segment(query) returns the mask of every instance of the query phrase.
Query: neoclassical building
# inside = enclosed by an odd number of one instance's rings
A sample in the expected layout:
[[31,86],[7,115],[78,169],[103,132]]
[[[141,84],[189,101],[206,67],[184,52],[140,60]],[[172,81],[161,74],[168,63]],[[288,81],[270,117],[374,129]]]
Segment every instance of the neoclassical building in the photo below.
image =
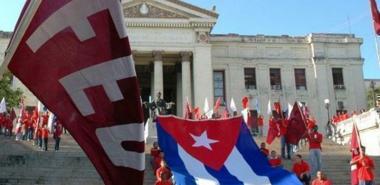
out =
[[249,96],[259,103],[259,112],[266,113],[268,101],[280,101],[284,104],[300,101],[306,104],[319,123],[327,123],[327,116],[324,100],[329,99],[329,115],[334,114],[338,111],[353,111],[366,108],[366,99],[363,75],[363,64],[364,60],[361,56],[360,46],[363,40],[351,34],[310,34],[306,36],[292,37],[285,35],[279,36],[224,34],[212,34],[212,28],[217,22],[218,14],[213,10],[206,10],[181,1],[171,0],[124,0],[126,23],[135,60],[137,73],[140,81],[143,99],[162,91],[165,100],[176,102],[176,111],[178,115],[182,114],[184,100],[189,99],[195,105],[202,107],[205,98],[212,102],[218,97],[222,97],[228,104],[233,97],[239,103],[242,96]]
[[149,96],[154,96],[157,92],[161,92],[165,100],[176,102],[175,111],[178,115],[182,115],[183,105],[187,98],[194,105],[202,107],[206,97],[211,104],[218,97],[222,97],[228,104],[233,97],[240,109],[240,99],[244,96],[249,96],[258,102],[258,111],[264,114],[267,120],[266,112],[268,101],[280,101],[285,105],[299,101],[305,103],[322,126],[326,123],[328,114],[323,100],[330,99],[329,116],[337,111],[352,111],[366,108],[366,99],[363,75],[363,61],[360,49],[363,40],[351,34],[310,34],[306,36],[293,37],[285,35],[280,36],[224,34],[212,34],[212,27],[217,24],[218,16],[215,10],[208,10],[177,0],[123,0],[123,6],[126,19],[126,24],[133,53],[143,101],[148,101]]

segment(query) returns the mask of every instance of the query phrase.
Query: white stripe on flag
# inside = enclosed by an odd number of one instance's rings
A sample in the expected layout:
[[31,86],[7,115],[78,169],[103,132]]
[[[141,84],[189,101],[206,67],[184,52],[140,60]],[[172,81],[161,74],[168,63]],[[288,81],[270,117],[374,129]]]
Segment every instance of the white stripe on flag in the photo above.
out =
[[194,158],[190,155],[179,145],[177,145],[178,147],[178,153],[184,164],[186,169],[189,173],[189,174],[193,176],[196,182],[196,184],[203,185],[219,185],[219,184],[218,180],[208,173],[203,163]]
[[265,176],[258,176],[251,168],[237,149],[235,146],[227,159],[225,163],[225,166],[231,175],[233,175],[239,180],[245,184],[243,185],[271,185],[269,178]]

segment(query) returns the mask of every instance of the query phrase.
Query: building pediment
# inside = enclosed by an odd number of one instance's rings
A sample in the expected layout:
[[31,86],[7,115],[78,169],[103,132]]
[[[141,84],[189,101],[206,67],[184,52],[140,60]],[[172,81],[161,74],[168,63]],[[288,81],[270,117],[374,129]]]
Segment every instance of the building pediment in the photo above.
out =
[[200,8],[182,1],[176,0],[123,0],[123,6],[124,14],[126,18],[127,26],[132,27],[188,27],[205,27],[212,28],[216,22],[218,15],[214,10],[208,10]]
[[180,19],[184,19],[189,18],[189,16],[185,14],[183,14],[173,11],[163,9],[153,5],[149,3],[140,3],[136,5],[129,7],[124,7],[124,16],[127,18],[157,18],[176,19],[176,18]]
[[127,18],[181,18],[179,19],[188,18],[217,18],[218,14],[215,12],[200,8],[182,1],[176,0],[124,0],[123,3],[124,13]]

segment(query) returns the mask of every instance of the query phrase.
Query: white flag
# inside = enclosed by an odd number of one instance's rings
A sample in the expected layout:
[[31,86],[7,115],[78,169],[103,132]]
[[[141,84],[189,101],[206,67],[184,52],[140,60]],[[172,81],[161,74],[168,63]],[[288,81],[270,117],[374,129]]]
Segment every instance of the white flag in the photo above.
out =
[[38,113],[42,111],[43,111],[44,104],[43,106],[42,102],[38,101],[37,107]]
[[3,97],[2,101],[1,99],[0,108],[0,113],[3,113],[7,112],[6,108],[6,104],[5,97]]
[[289,118],[292,111],[293,107],[289,102],[288,104],[288,118]]
[[232,112],[238,111],[237,110],[236,105],[233,98],[231,98],[230,104],[230,108]]
[[52,133],[53,132],[53,128],[54,114],[53,113],[49,111],[48,123],[47,126],[48,130]]
[[207,98],[205,98],[204,108],[203,109],[204,113],[207,117],[208,118],[212,118],[213,110],[212,108],[210,111],[209,104]]
[[272,114],[271,102],[269,98],[267,108],[267,114],[270,115]]
[[144,130],[144,138],[146,143],[147,141],[147,139],[149,135],[149,125],[151,124],[152,120],[151,118],[148,118],[145,125]]
[[247,107],[245,110],[244,108],[241,112],[244,122],[248,125],[248,114],[249,110]]
[[207,98],[205,98],[204,106],[203,110],[205,114],[206,113],[209,111],[209,104]]

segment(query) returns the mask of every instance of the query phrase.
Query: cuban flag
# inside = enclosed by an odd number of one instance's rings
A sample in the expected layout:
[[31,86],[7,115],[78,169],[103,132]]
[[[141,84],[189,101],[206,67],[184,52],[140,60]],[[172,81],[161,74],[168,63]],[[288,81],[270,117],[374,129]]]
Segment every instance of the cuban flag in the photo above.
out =
[[159,145],[164,152],[164,156],[165,160],[172,171],[176,184],[181,185],[191,185],[195,184],[206,185],[238,185],[242,184],[247,185],[282,185],[284,184],[301,185],[297,177],[291,173],[281,168],[272,168],[267,159],[260,151],[258,147],[252,138],[248,129],[243,122],[242,117],[236,117],[228,119],[218,120],[185,120],[172,116],[163,116],[158,117],[157,128]]

